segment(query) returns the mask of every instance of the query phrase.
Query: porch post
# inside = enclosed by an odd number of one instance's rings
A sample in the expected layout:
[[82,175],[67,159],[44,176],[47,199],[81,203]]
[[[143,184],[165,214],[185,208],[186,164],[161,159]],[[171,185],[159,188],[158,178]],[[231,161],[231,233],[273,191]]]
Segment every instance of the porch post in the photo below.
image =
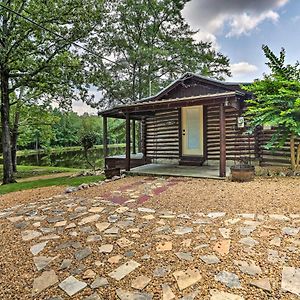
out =
[[108,156],[108,152],[107,139],[107,117],[105,116],[101,117],[103,118],[103,154],[104,158]]
[[222,177],[226,177],[226,128],[225,109],[225,105],[223,102],[220,106],[219,126],[220,128],[220,157],[219,176]]
[[136,125],[135,120],[132,120],[132,153],[135,154],[136,154]]
[[126,114],[126,158],[125,167],[126,171],[130,171],[130,139],[130,116],[128,112]]

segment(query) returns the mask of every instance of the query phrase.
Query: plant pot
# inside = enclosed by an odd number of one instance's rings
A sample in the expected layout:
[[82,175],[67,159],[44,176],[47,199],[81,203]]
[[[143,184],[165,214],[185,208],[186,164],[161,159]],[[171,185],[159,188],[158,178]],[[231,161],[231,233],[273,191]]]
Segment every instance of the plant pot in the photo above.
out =
[[255,175],[255,167],[250,165],[235,165],[230,168],[231,170],[231,180],[237,182],[248,182],[253,180]]
[[109,168],[111,169],[106,169],[104,170],[106,178],[109,179],[110,179],[115,176],[120,176],[120,168]]

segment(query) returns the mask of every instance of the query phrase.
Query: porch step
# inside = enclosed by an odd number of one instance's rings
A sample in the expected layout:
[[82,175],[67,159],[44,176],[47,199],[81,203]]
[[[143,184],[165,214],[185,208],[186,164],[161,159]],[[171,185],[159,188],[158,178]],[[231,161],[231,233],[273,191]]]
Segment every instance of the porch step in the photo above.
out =
[[179,165],[192,166],[202,166],[205,160],[205,158],[203,157],[181,157],[181,159],[179,161]]

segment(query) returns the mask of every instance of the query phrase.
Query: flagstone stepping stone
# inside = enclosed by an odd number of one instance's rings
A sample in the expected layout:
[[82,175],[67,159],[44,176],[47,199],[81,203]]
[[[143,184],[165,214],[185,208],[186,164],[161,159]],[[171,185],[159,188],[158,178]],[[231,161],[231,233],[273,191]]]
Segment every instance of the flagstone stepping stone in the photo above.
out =
[[182,246],[185,247],[190,247],[192,242],[192,239],[185,239],[187,240],[183,240],[181,243]]
[[281,286],[282,290],[295,294],[298,296],[300,296],[300,268],[288,267],[283,267],[282,274],[282,279]]
[[179,290],[181,291],[195,284],[200,281],[202,277],[200,274],[199,270],[195,269],[188,269],[185,271],[175,271],[173,274],[174,277],[177,283]]
[[175,299],[175,295],[172,291],[171,287],[167,284],[162,284],[162,300],[170,300]]
[[180,300],[192,300],[196,299],[197,295],[198,297],[199,291],[198,289],[190,293],[179,299]]
[[29,241],[36,238],[40,237],[42,234],[40,232],[32,230],[26,230],[21,232],[21,236],[23,241]]
[[240,227],[239,229],[240,235],[245,236],[249,236],[256,228],[256,226],[249,226],[245,227]]
[[244,300],[244,298],[238,295],[221,291],[215,290],[211,290],[210,293],[211,295],[210,300]]
[[249,213],[244,213],[242,214],[238,214],[239,217],[246,219],[255,219],[255,214]]
[[111,253],[113,249],[113,245],[111,244],[103,244],[105,245],[101,245],[99,248],[99,252],[102,253]]
[[122,221],[118,221],[116,224],[116,226],[123,229],[133,226],[134,224],[133,220],[126,220]]
[[153,296],[153,295],[148,293],[134,292],[125,291],[121,289],[117,289],[116,292],[117,295],[120,300],[152,300]]
[[178,235],[182,235],[190,233],[194,230],[193,229],[192,227],[183,227],[179,226],[175,228],[174,234]]
[[270,213],[269,218],[275,221],[288,221],[291,219],[285,216],[286,215],[275,214],[271,214]]
[[138,207],[138,209],[136,209],[140,212],[149,213],[155,213],[155,210],[153,209],[142,207]]
[[111,224],[107,222],[104,222],[100,223],[96,223],[95,225],[99,232],[101,232],[107,229]]
[[104,212],[102,211],[106,208],[104,207],[93,207],[89,209],[88,212],[93,213],[99,213]]
[[273,263],[284,262],[286,258],[286,254],[282,252],[280,252],[280,253],[276,250],[269,249],[268,252],[268,258],[267,258],[270,263]]
[[217,242],[214,247],[213,250],[217,252],[222,256],[224,256],[228,254],[229,253],[231,241],[229,240],[223,240],[218,242]]
[[119,220],[119,216],[117,215],[110,215],[109,217],[108,215],[108,220],[110,223],[114,223],[118,221]]
[[37,228],[41,226],[41,222],[36,222],[32,224],[33,226]]
[[260,267],[254,264],[256,263],[253,262],[249,263],[245,261],[238,260],[234,260],[234,264],[238,266],[241,272],[242,272],[249,275],[254,276],[258,275],[262,273],[262,271]]
[[147,215],[141,217],[146,220],[151,220],[155,219],[155,216],[151,214]]
[[55,223],[63,221],[65,221],[63,217],[61,216],[54,216],[56,217],[51,217],[46,219],[47,222],[50,223]]
[[60,239],[60,236],[56,234],[48,234],[50,235],[41,236],[40,235],[39,240],[51,240]]
[[125,206],[122,206],[118,208],[114,211],[117,213],[121,214],[129,210],[129,208]]
[[67,222],[68,221],[59,221],[61,222],[56,222],[54,225],[54,227],[61,227],[66,226]]
[[286,227],[282,229],[282,233],[285,235],[294,236],[298,234],[300,230],[300,226],[299,228],[288,227]]
[[172,242],[168,241],[163,241],[165,242],[161,242],[157,244],[156,249],[157,252],[169,251],[172,250]]
[[31,246],[30,250],[31,252],[34,256],[40,253],[44,249],[48,242],[49,241],[44,241],[46,242],[43,242],[36,244],[32,246]]
[[70,297],[74,295],[85,288],[88,285],[84,282],[80,281],[73,276],[70,276],[67,278],[59,284],[59,287],[66,293],[70,296]]
[[99,235],[91,235],[87,237],[87,243],[96,242],[103,240],[101,239],[103,238]]
[[225,216],[227,214],[224,212],[210,212],[212,213],[208,213],[207,216],[212,219],[220,218]]
[[96,288],[103,287],[109,285],[109,284],[108,280],[104,277],[102,277],[96,276],[96,277],[92,284],[90,285],[92,289],[98,289]]
[[146,276],[138,276],[137,278],[132,281],[131,287],[138,290],[143,290],[150,282],[151,280],[152,279]]
[[108,274],[110,277],[118,281],[119,281],[132,272],[140,266],[140,264],[133,260],[131,260],[127,262],[120,266],[116,269]]
[[241,239],[240,238],[239,243],[240,243],[247,246],[252,247],[260,243],[251,237],[246,237]]
[[91,279],[95,278],[96,274],[92,269],[87,269],[82,276],[83,279]]
[[197,250],[209,247],[209,245],[207,244],[201,244],[197,246],[193,249],[196,250]]
[[229,239],[230,237],[231,229],[225,228],[219,228],[219,231],[223,238],[225,239]]
[[270,241],[270,245],[271,245],[275,246],[280,247],[281,243],[281,238],[279,237],[275,237]]
[[154,230],[154,233],[157,234],[168,234],[172,233],[172,230],[170,226],[166,225],[159,227]]
[[113,235],[118,235],[120,230],[119,229],[118,227],[112,227],[110,228],[105,230],[104,233],[106,235],[110,235],[115,236]]
[[143,260],[147,260],[151,259],[151,256],[146,254],[147,255],[144,255],[140,258]]
[[40,230],[40,231],[46,234],[47,234],[51,233],[56,232],[56,228],[52,228],[42,227],[38,229]]
[[20,229],[24,229],[30,224],[28,222],[24,221],[22,222],[14,223],[15,228]]
[[101,300],[100,296],[95,292],[94,294],[93,292],[93,294],[89,296],[84,298],[83,300]]
[[34,263],[37,269],[37,271],[40,271],[47,267],[51,262],[57,258],[57,256],[53,257],[39,256],[37,256],[33,258]]
[[211,224],[211,220],[205,218],[201,218],[199,219],[198,219],[192,222],[193,224],[197,224],[202,225]]
[[241,288],[241,283],[240,285],[239,277],[235,274],[230,272],[224,271],[222,271],[215,275],[215,280],[224,284],[228,287],[231,288]]
[[171,271],[171,267],[169,266],[162,266],[158,267],[154,270],[153,275],[155,277],[164,277],[170,273]]
[[113,256],[109,258],[108,257],[108,262],[112,264],[120,263],[118,262],[124,257],[121,255],[115,255],[117,256]]
[[37,295],[43,291],[51,286],[52,286],[58,282],[58,277],[55,272],[56,271],[50,270],[52,271],[46,271],[41,274],[42,275],[34,279],[33,285],[32,294],[33,297]]
[[75,259],[79,261],[84,259],[90,255],[92,254],[92,250],[89,248],[85,248],[81,249],[75,252],[74,257],[75,255]]
[[13,223],[21,221],[24,219],[24,216],[18,216],[14,217],[9,217],[7,218],[9,221]]
[[200,256],[201,260],[205,262],[207,264],[216,264],[220,262],[219,258],[215,255],[202,255],[204,256]]
[[193,257],[191,253],[192,252],[176,252],[175,254],[180,260],[191,261],[189,262],[193,261]]
[[70,267],[72,263],[72,259],[64,259],[61,264],[60,266],[60,270],[64,270],[69,268]]
[[121,248],[123,248],[131,246],[134,242],[131,241],[124,237],[122,238],[121,238],[116,241],[117,245]]
[[247,220],[243,222],[244,225],[251,226],[255,226],[256,227],[262,224],[262,222],[258,221],[251,220]]
[[231,225],[233,225],[239,222],[240,221],[242,220],[239,218],[232,218],[230,219],[224,221],[226,222],[224,222],[226,226]]
[[261,289],[271,292],[272,290],[269,278],[261,278],[263,279],[254,280],[250,282],[250,285],[252,285]]

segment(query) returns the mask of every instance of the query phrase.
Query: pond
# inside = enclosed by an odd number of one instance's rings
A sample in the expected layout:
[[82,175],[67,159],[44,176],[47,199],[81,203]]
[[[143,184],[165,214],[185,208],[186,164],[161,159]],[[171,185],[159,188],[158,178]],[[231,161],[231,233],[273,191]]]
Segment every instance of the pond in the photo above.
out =
[[[64,167],[84,169],[90,169],[91,167],[87,162],[84,155],[82,150],[71,150],[65,151],[56,151],[48,153],[41,152],[41,153],[23,155],[17,157],[17,164],[20,165],[46,166],[60,167]],[[97,168],[103,168],[104,164],[103,149],[96,148],[89,151],[89,159],[93,164],[95,163]],[[109,147],[109,155],[116,155],[125,153],[125,147]]]

